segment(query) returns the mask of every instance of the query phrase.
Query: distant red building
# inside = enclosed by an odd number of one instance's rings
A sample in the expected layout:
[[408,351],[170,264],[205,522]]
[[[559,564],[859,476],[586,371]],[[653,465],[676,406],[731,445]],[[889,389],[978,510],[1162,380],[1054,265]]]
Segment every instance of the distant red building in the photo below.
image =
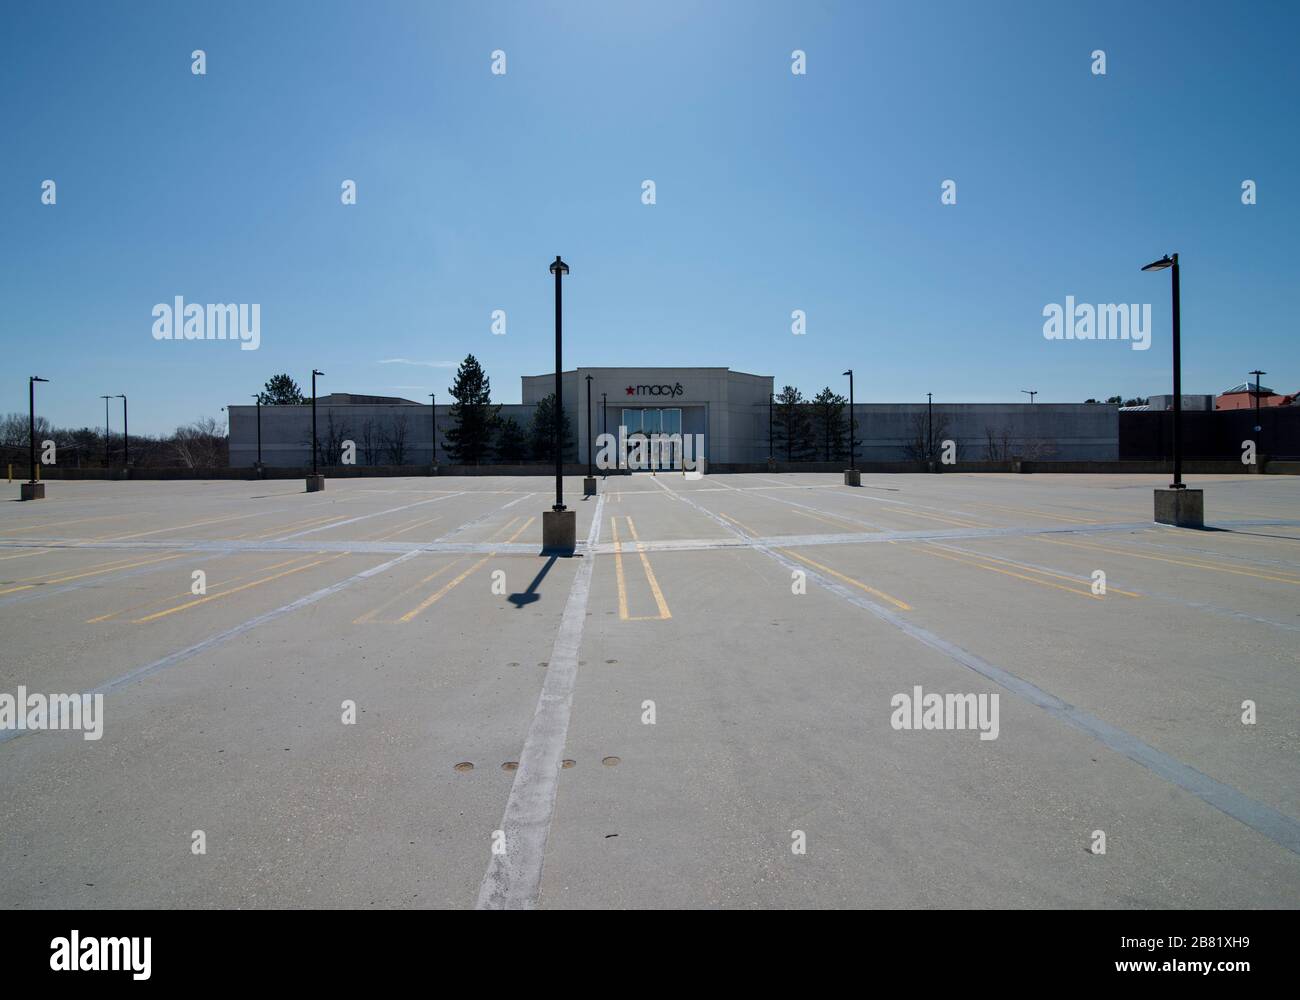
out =
[[[1253,409],[1256,404],[1256,387],[1250,383],[1242,383],[1220,394],[1215,401],[1215,410]],[[1268,387],[1260,386],[1258,392],[1260,408],[1296,405],[1298,394],[1280,395]]]

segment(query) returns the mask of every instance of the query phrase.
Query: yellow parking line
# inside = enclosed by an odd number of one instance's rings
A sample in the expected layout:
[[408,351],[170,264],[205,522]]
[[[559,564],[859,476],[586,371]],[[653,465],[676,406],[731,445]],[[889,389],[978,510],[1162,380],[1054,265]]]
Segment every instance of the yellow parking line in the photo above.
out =
[[[183,553],[179,553],[155,559],[133,562],[117,560],[107,564],[101,564],[84,572],[37,581],[43,585],[55,584],[83,578],[89,576],[93,576],[179,558]],[[1,595],[34,588],[37,584],[29,583],[24,585],[0,590]]]
[[370,541],[384,541],[389,540],[414,529],[428,524],[440,519],[442,515],[434,515],[435,516],[423,520],[417,519],[396,530],[389,533],[385,533],[373,538],[366,539]]
[[[86,624],[95,624],[103,622],[121,615],[130,613],[142,608],[187,596],[193,593],[190,589],[182,592],[170,595],[159,599],[151,598],[146,601],[106,614],[86,620]],[[213,587],[222,587],[257,574],[290,565],[322,554],[318,551],[295,557],[291,559],[232,577],[213,585]]]
[[[1088,583],[1073,576],[1038,568],[1012,560],[991,556],[981,553],[977,555],[963,552],[956,555],[979,559],[983,559],[1024,570],[1031,573],[1058,578],[1087,587]],[[1106,594],[1117,594],[1141,600],[1142,595],[1112,587],[1107,586]],[[944,548],[939,543],[928,542],[924,544]]]
[[645,573],[659,610],[658,620],[670,619],[671,615],[644,548],[641,543],[633,522],[628,515],[625,519],[636,544],[638,553],[641,559]]
[[8,530],[15,532],[30,531],[40,529],[99,520],[137,516],[146,516],[152,512],[141,514],[132,512],[116,515],[105,515],[73,519],[62,521],[41,523],[24,527],[13,528]]
[[826,515],[792,507],[791,509],[794,513],[817,519],[826,523],[834,527],[841,527],[848,524],[850,530],[855,533],[862,531],[864,526],[833,515]]
[[1036,537],[1034,540],[1055,544],[1107,552],[1131,558],[1155,561],[1225,573],[1296,585],[1300,585],[1300,579],[1261,573],[1214,564],[1136,553],[1093,544],[1088,544]]
[[20,553],[15,555],[12,555],[0,557],[0,561],[4,561],[19,558],[23,558],[46,553],[53,550],[43,548]]
[[741,528],[743,532],[752,537],[758,537],[757,533],[747,525],[728,515],[720,512],[719,516]]
[[[1275,542],[1282,541],[1300,544],[1300,537],[1288,537],[1273,535],[1267,538],[1257,537],[1254,533],[1238,530],[1232,530],[1223,533],[1224,537],[1249,545],[1262,545],[1275,548]],[[1159,529],[1161,533],[1178,534],[1185,536],[1185,530],[1171,527],[1163,527]]]
[[[366,624],[375,623],[375,616],[402,598],[457,566],[465,561],[466,556],[459,556],[415,583],[403,589],[375,607],[354,619],[352,624]],[[507,522],[504,526],[495,532],[491,540],[495,541],[500,538],[518,521],[517,517]],[[397,619],[378,622],[382,624],[397,624]]]
[[965,501],[969,505],[984,507],[1049,519],[1078,524],[1093,524],[1102,523],[1095,520],[1047,513],[1042,511],[995,504],[985,502]]
[[287,531],[344,519],[346,515],[329,516],[308,518],[277,526],[269,530],[258,528],[250,532],[235,537],[236,540],[249,539],[256,540],[268,538]]
[[[495,551],[488,554],[423,601],[415,608],[397,620],[402,623],[408,623],[417,616],[448,593],[491,559],[497,555]],[[537,518],[529,517],[515,533],[507,539],[504,544],[509,544],[521,535]]]
[[1092,593],[1090,589],[1080,589],[1073,587],[1068,587],[1046,580],[1042,580],[995,566],[990,565],[971,559],[961,558],[954,554],[936,550],[927,546],[917,548],[921,552],[1013,577],[1043,586],[1065,591],[1074,594],[1100,600],[1105,598],[1100,595]]
[[208,519],[175,526],[111,537],[103,536],[93,539],[99,541],[106,540],[117,541],[138,538],[156,534],[182,530],[193,527],[225,522],[257,516],[263,516],[264,512],[259,511],[242,515],[232,515],[224,517]]
[[903,601],[853,578],[847,576],[829,567],[817,562],[789,549],[783,549],[779,551],[830,575],[844,582],[859,588],[890,603],[904,611],[912,610],[911,606]]
[[[838,572],[830,567],[817,562],[790,549],[779,549],[778,551],[827,573],[843,582],[859,588],[892,604],[904,611],[912,610],[912,606],[901,600],[862,582]],[[735,524],[751,537],[758,537],[756,533],[746,525],[734,518],[722,513],[721,517]]]
[[881,513],[895,513],[914,516],[962,527],[990,527],[990,525],[978,522],[921,512],[910,508],[891,507]]
[[[464,557],[462,556],[445,565],[377,606],[354,619],[352,624],[368,624],[374,622],[375,617],[378,613],[406,595],[431,581],[464,561]],[[383,622],[390,624],[395,622]]]
[[614,548],[617,587],[619,602],[619,611],[620,619],[625,621],[629,618],[625,579],[622,561],[622,546],[617,527],[617,520],[616,516],[611,516],[611,525]]
[[232,588],[217,594],[208,595],[138,619],[133,620],[132,624],[144,624],[181,611],[290,575],[337,559],[349,554],[345,552],[334,555]]

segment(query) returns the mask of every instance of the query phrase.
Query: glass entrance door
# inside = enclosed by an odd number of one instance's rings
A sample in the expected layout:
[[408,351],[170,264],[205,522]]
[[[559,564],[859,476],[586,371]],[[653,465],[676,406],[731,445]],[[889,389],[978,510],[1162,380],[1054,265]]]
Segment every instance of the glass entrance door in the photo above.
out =
[[681,408],[624,408],[622,412],[622,425],[626,430],[630,456],[640,452],[641,446],[638,442],[644,438],[646,461],[644,468],[659,471],[680,470],[682,466],[681,435]]

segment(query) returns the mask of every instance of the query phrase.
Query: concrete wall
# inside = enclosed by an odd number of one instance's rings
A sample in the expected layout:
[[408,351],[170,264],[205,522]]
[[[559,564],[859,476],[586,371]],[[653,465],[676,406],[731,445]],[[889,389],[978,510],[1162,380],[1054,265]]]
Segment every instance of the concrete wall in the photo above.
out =
[[[592,438],[601,431],[600,393],[608,393],[610,431],[616,434],[623,407],[681,407],[684,431],[704,430],[706,460],[722,464],[765,462],[768,456],[768,397],[773,385],[771,377],[750,375],[721,368],[674,369],[592,368],[563,373],[565,408],[577,438],[579,463],[586,464],[588,440],[586,374],[592,374]],[[1118,460],[1118,412],[1113,405],[1053,404],[934,404],[936,428],[947,418],[949,437],[956,441],[959,461],[988,459],[988,435],[991,431],[1000,449],[1005,438],[1011,456],[1048,461]],[[430,406],[413,404],[318,405],[318,437],[328,442],[332,417],[335,435],[356,441],[358,466],[393,465],[392,456],[379,440],[404,420],[406,428],[404,465],[428,465],[432,459]],[[855,408],[860,461],[896,462],[908,460],[907,443],[924,431],[925,403],[859,403]],[[270,467],[310,467],[311,407],[307,405],[262,407],[263,463]],[[251,468],[256,462],[256,407],[252,405],[229,405],[231,468]],[[528,431],[538,402],[553,390],[554,375],[523,377],[523,403],[503,405],[500,416],[515,419]],[[451,425],[450,404],[437,405],[438,464],[449,464],[444,435]],[[643,390],[653,386],[670,386],[677,395],[652,395]],[[368,462],[365,443],[367,427],[375,442]]]
[[[357,466],[385,466],[393,464],[390,453],[380,440],[382,434],[393,435],[397,424],[405,418],[406,426],[404,466],[430,465],[432,425],[429,405],[412,404],[341,405],[329,406],[317,403],[317,435],[323,445],[329,439],[331,415],[336,433],[357,443]],[[311,405],[262,407],[262,463],[269,467],[311,467]],[[227,408],[230,428],[230,467],[235,468],[253,468],[257,457],[256,405],[232,405]],[[451,462],[446,450],[445,433],[451,426],[451,404],[438,404],[436,417],[438,436],[437,460],[440,465]],[[531,425],[535,404],[507,404],[502,406],[500,416],[517,420],[527,433]],[[371,461],[366,460],[365,437],[368,425],[374,442]]]
[[[991,432],[999,449],[1005,444],[1011,456],[1048,461],[1118,460],[1118,409],[1106,404],[1006,403],[937,404],[933,406],[935,434],[955,441],[958,461],[978,461],[990,458],[988,437]],[[861,460],[890,462],[908,459],[907,444],[925,433],[927,405],[923,403],[859,403],[854,407],[857,423],[858,455]],[[947,423],[947,433],[938,435],[944,419]]]

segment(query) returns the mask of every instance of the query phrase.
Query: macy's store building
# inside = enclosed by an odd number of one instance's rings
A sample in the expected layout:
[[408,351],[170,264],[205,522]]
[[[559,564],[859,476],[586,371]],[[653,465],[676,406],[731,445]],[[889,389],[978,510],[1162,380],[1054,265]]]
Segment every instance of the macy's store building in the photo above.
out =
[[[589,442],[606,432],[618,439],[622,427],[630,443],[641,435],[699,435],[707,463],[746,463],[766,461],[768,452],[768,402],[774,386],[773,377],[747,374],[724,368],[580,368],[561,373],[564,408],[578,440],[578,461],[587,463]],[[554,390],[554,373],[522,377],[522,404],[530,410]],[[680,455],[670,450],[663,453],[663,468],[680,467]],[[588,425],[588,377],[590,377],[591,421]]]

